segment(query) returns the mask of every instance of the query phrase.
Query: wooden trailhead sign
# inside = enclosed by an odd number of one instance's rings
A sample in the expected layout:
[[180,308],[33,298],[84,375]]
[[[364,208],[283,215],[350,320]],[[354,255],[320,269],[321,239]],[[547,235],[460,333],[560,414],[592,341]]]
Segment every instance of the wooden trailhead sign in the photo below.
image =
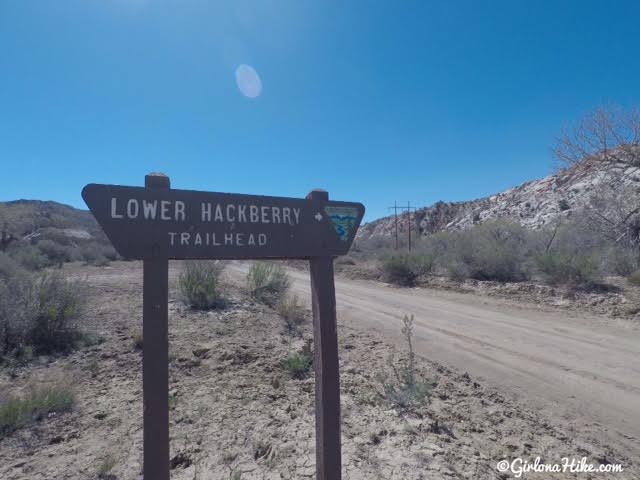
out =
[[310,199],[289,198],[177,190],[90,184],[83,189],[83,198],[119,254],[126,258],[143,259],[158,255],[171,259],[214,258],[218,259],[301,258],[344,255],[348,251],[364,213],[363,204]]
[[155,173],[145,176],[145,187],[89,184],[82,190],[82,197],[118,253],[126,259],[143,259],[143,476],[145,480],[169,480],[168,323],[168,259],[309,259],[313,317],[316,420],[316,480],[341,480],[340,398],[336,306],[333,265],[334,257],[348,253],[364,214],[364,206],[360,203],[329,201],[327,191],[313,190],[305,199],[194,191],[171,189],[169,178],[163,174]]

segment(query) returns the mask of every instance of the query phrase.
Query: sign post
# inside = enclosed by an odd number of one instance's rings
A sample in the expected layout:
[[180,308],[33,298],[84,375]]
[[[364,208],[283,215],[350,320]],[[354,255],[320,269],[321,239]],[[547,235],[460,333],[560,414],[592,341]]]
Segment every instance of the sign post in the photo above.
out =
[[[169,480],[169,422],[168,383],[168,258],[162,254],[160,246],[153,244],[151,257],[143,260],[143,430],[143,465],[144,479]],[[167,190],[171,187],[169,178],[161,174],[150,174],[145,176],[145,185],[147,189]]]
[[171,189],[169,178],[162,174],[150,174],[145,177],[145,188],[110,185],[88,184],[82,191],[83,198],[119,254],[127,259],[143,259],[143,403],[144,447],[143,474],[147,480],[169,480],[168,339],[168,259],[305,259],[310,261],[313,318],[316,403],[316,480],[341,480],[340,399],[338,351],[333,259],[348,252],[364,214],[364,207],[361,203],[329,201],[327,192],[315,189],[305,199],[179,190]]
[[[316,445],[316,480],[341,480],[340,396],[336,306],[333,264],[333,256],[310,257],[310,268],[313,318],[315,387]],[[328,192],[314,190],[306,197],[312,200],[328,201]]]

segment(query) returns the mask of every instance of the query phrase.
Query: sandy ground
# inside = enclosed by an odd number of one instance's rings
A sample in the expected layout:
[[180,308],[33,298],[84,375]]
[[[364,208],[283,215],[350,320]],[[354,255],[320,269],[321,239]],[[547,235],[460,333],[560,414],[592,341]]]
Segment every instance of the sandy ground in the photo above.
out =
[[[383,334],[385,338],[399,340],[400,322],[403,314],[414,314],[416,319],[416,350],[422,356],[465,371],[505,391],[516,394],[520,400],[586,435],[604,439],[636,458],[640,458],[640,325],[632,321],[570,312],[537,305],[515,304],[507,301],[419,288],[409,289],[394,288],[378,282],[338,278],[336,282],[338,315],[342,323],[363,330],[373,329]],[[309,273],[290,269],[295,291],[304,299],[309,299]],[[249,267],[236,262],[230,271],[244,272]]]
[[[571,319],[546,311],[492,303],[474,305],[463,295],[391,289],[380,284],[337,279],[341,369],[343,476],[346,480],[502,479],[515,477],[495,470],[499,460],[519,458],[532,462],[539,456],[547,463],[559,463],[562,457],[585,458],[593,464],[621,463],[626,471],[614,474],[528,473],[522,479],[638,479],[635,430],[638,426],[632,387],[637,380],[637,329],[605,319]],[[238,288],[229,287],[229,308],[210,312],[195,312],[182,305],[172,287],[169,309],[172,480],[239,480],[315,478],[313,378],[292,379],[281,365],[289,353],[300,349],[310,337],[308,325],[301,338],[292,339],[283,332],[282,321],[271,309],[248,299]],[[0,390],[21,393],[30,382],[70,378],[77,400],[71,412],[47,417],[0,440],[0,479],[12,480],[97,479],[140,480],[142,443],[141,353],[134,349],[132,335],[141,327],[141,263],[117,262],[108,268],[65,266],[67,274],[87,281],[87,303],[83,328],[103,336],[104,342],[60,358],[41,358],[19,368],[0,367]],[[398,412],[381,399],[378,373],[388,370],[387,361],[400,334],[399,319],[405,312],[416,314],[416,341],[421,353],[420,376],[437,382],[430,401],[408,413]],[[293,290],[306,299],[308,276],[292,270]],[[227,275],[239,282],[247,266],[235,262],[227,268]],[[98,477],[99,468],[110,458],[114,462],[107,476]],[[578,367],[572,360],[582,346],[587,349]],[[174,280],[181,264],[173,263],[169,274]],[[614,406],[629,415],[626,427]],[[609,408],[610,421],[599,416]],[[610,392],[607,398],[595,385]],[[589,399],[569,398],[580,393]],[[565,372],[565,388],[559,370]]]

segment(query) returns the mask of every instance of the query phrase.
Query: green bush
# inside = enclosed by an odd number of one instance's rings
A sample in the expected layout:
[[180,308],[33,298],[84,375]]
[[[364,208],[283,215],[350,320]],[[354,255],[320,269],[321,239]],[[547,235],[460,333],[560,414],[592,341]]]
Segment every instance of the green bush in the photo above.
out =
[[294,378],[300,379],[306,377],[309,372],[312,365],[312,360],[310,356],[304,353],[291,353],[285,361],[283,366],[290,374]]
[[277,309],[279,314],[285,322],[285,329],[288,334],[293,335],[300,334],[299,330],[306,318],[306,308],[299,302],[298,297],[294,295],[291,297],[284,297],[279,303]]
[[76,324],[80,314],[81,303],[78,283],[66,281],[59,273],[42,275],[36,279],[35,286],[37,305],[37,310],[31,326],[27,342],[33,346],[35,353],[42,354],[61,352],[67,352],[75,348],[82,339],[82,335]]
[[19,354],[23,352],[34,317],[37,310],[37,305],[32,276],[15,261],[6,254],[0,253],[0,354]]
[[392,374],[383,373],[377,375],[382,387],[382,398],[394,407],[405,410],[418,406],[428,400],[435,383],[420,378],[417,370],[415,354],[413,347],[413,328],[414,316],[404,315],[402,332],[407,348],[405,355],[396,360],[395,355],[390,355],[388,359],[387,364]]
[[636,286],[640,286],[640,270],[635,272],[628,276],[627,281],[631,284]]
[[[77,347],[83,336],[77,326],[81,303],[81,292],[78,283],[67,282],[59,273],[36,276],[14,266],[10,267],[6,257],[0,257],[0,270],[5,273],[0,273],[0,354],[19,356],[28,351],[38,354],[65,352]],[[9,276],[6,273],[9,268],[16,268]]]
[[0,403],[0,439],[34,420],[41,419],[54,412],[58,413],[70,410],[74,403],[74,394],[67,381],[49,384],[33,386],[22,396],[11,396]]
[[420,276],[431,272],[434,262],[433,256],[428,254],[417,253],[413,254],[393,255],[385,257],[382,261],[382,271],[386,280],[392,283],[403,286],[414,286],[417,280]]
[[458,279],[464,276],[478,280],[491,280],[505,282],[526,280],[529,275],[527,269],[526,257],[529,247],[527,233],[524,228],[516,224],[504,221],[493,221],[478,225],[465,231],[452,233],[447,249],[447,254],[443,257],[447,263],[447,269],[452,277]]
[[32,245],[29,245],[18,248],[14,248],[9,251],[11,257],[23,267],[31,271],[40,270],[51,265],[50,260],[43,253],[40,249]]
[[178,281],[179,289],[184,303],[195,309],[206,310],[216,308],[224,308],[226,303],[222,292],[220,279],[224,266],[221,262],[215,261],[194,261],[186,263],[184,271],[180,275]]
[[625,248],[618,245],[614,245],[607,250],[604,259],[604,268],[607,273],[627,277],[631,275],[639,269],[640,267],[637,250],[630,248]]
[[273,306],[277,305],[285,295],[290,286],[290,279],[284,268],[280,265],[274,263],[260,262],[256,262],[251,267],[247,276],[247,283],[249,291],[252,297],[268,305]]
[[37,247],[40,251],[48,260],[48,265],[53,265],[61,267],[63,263],[67,262],[71,260],[71,252],[69,248],[48,239],[43,239],[37,243]]
[[536,258],[537,266],[539,270],[543,275],[546,282],[552,285],[562,285],[574,287],[590,287],[597,283],[598,276],[598,266],[594,259],[586,255],[569,255],[562,252],[550,251],[541,255]]

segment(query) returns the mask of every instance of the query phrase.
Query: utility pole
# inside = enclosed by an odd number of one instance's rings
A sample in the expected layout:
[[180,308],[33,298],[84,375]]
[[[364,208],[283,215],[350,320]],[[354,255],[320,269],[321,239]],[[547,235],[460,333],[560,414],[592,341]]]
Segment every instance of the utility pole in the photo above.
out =
[[398,216],[397,212],[398,208],[403,208],[397,206],[397,201],[394,201],[394,206],[392,207],[387,207],[390,209],[394,209],[394,214],[395,234],[395,248],[397,251],[399,247],[398,232]]
[[406,206],[398,206],[396,201],[394,201],[394,206],[387,208],[395,210],[394,211],[395,241],[395,247],[397,251],[399,247],[398,228],[398,210],[401,210],[401,216],[403,210],[407,210],[408,226],[408,250],[411,251],[412,245],[411,231],[412,227],[411,218],[411,211],[416,209],[416,207],[411,207],[409,200]]
[[409,200],[406,207],[399,207],[399,208],[408,210],[407,211],[408,231],[408,249],[410,253],[412,247],[411,238],[412,221],[411,220],[411,212],[412,210],[416,210],[416,207],[411,207]]

